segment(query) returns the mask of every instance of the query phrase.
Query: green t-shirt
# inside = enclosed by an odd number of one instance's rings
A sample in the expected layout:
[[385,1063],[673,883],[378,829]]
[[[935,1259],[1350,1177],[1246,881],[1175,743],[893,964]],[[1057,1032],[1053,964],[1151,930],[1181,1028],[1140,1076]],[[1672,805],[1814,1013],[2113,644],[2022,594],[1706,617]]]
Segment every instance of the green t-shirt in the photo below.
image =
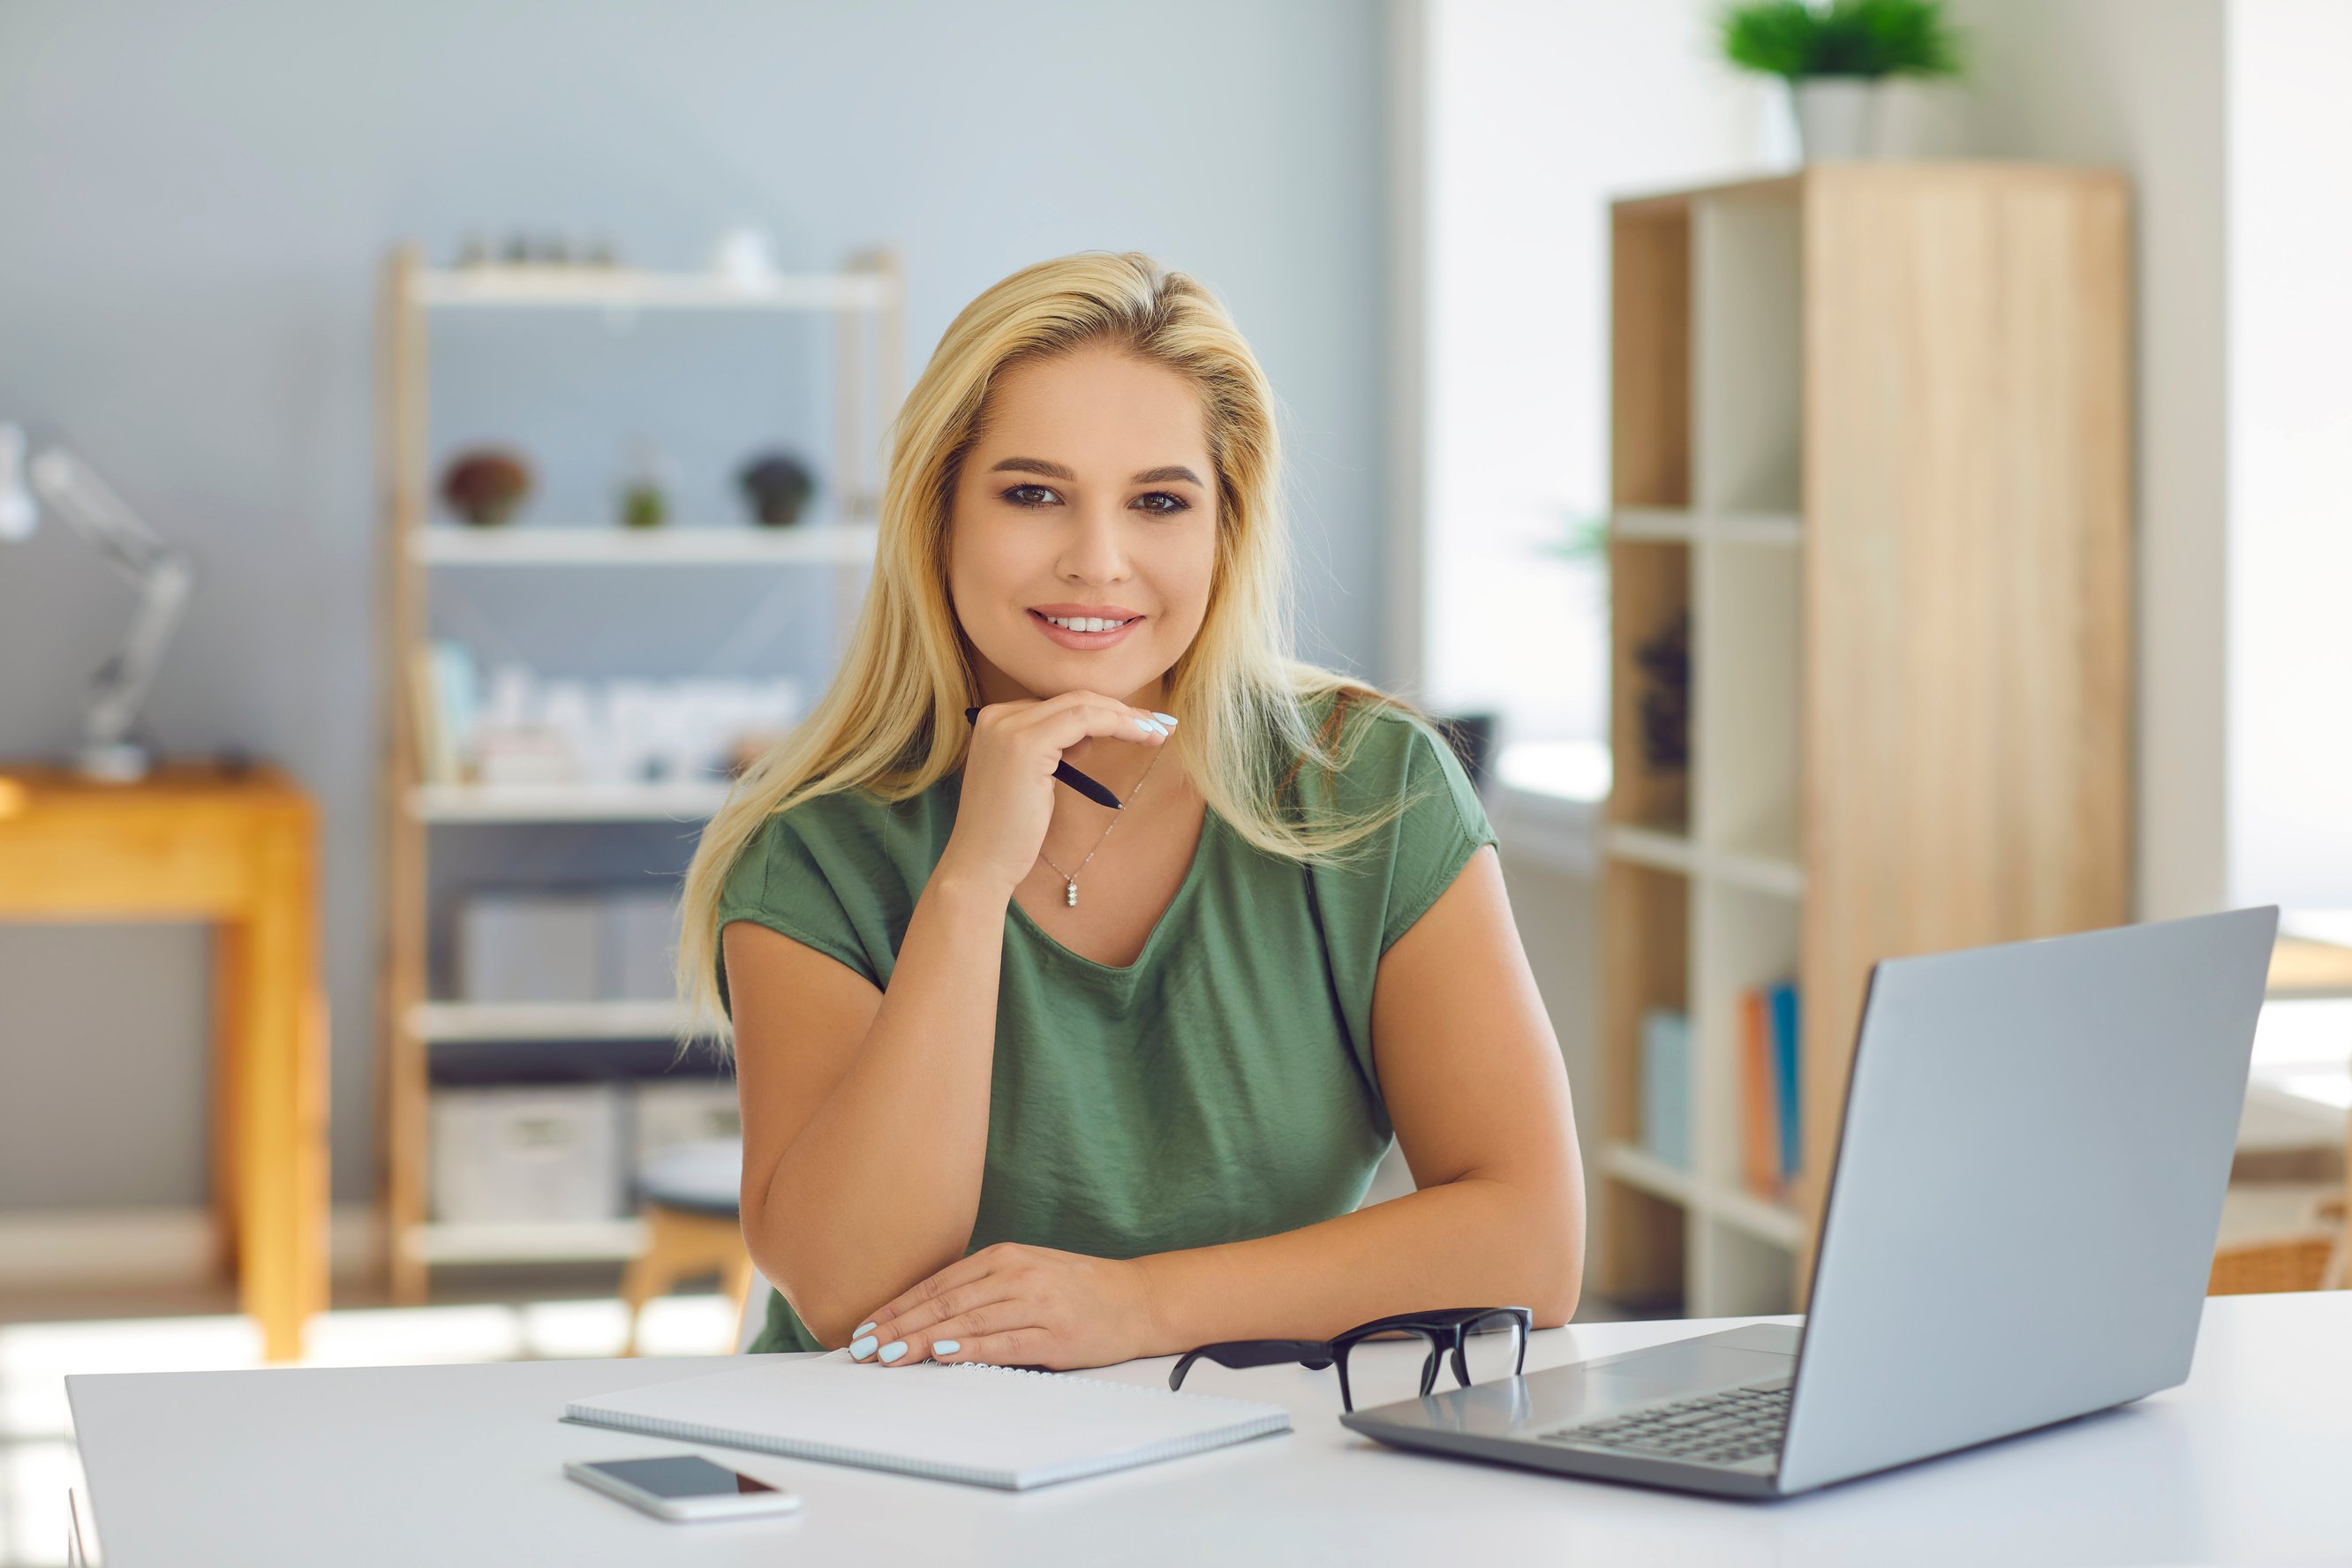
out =
[[[1371,726],[1336,786],[1341,810],[1371,811],[1402,795],[1423,799],[1376,835],[1353,866],[1313,868],[1258,851],[1209,809],[1189,872],[1132,964],[1109,967],[1069,951],[1012,900],[1005,920],[984,1175],[969,1253],[1005,1240],[1114,1258],[1255,1238],[1328,1220],[1358,1206],[1393,1135],[1375,1071],[1370,1021],[1378,961],[1495,834],[1457,757],[1434,730],[1396,710],[1351,707],[1350,723]],[[896,805],[859,789],[817,796],[768,820],[747,847],[720,896],[719,924],[744,919],[790,935],[886,988],[918,897],[950,840],[960,796],[960,772]],[[755,1352],[822,1349],[780,1294],[772,1294]],[[1330,799],[1320,774],[1301,769],[1298,790],[1312,806]]]

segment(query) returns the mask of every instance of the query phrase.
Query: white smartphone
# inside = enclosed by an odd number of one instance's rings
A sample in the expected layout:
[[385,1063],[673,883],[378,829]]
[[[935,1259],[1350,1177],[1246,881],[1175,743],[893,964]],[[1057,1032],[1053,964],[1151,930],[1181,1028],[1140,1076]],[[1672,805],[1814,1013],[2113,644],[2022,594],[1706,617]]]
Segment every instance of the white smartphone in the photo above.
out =
[[592,1462],[569,1459],[563,1467],[568,1477],[662,1519],[672,1521],[738,1519],[793,1512],[800,1508],[800,1495],[734,1471],[697,1455],[674,1455]]

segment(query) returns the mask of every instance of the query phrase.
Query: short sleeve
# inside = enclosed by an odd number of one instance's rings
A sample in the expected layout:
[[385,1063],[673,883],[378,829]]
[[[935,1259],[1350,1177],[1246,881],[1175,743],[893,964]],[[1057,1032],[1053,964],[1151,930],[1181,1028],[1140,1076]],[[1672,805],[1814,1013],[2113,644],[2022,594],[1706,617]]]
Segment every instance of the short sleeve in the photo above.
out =
[[1408,721],[1404,793],[1411,804],[1395,826],[1396,837],[1379,949],[1382,954],[1437,900],[1477,848],[1498,841],[1460,757],[1435,730],[1416,720]]
[[[814,843],[803,819],[806,805],[769,818],[750,841],[723,885],[718,909],[718,931],[735,921],[749,921],[785,935],[838,961],[879,986],[883,982],[869,957],[856,921],[825,865],[827,842],[821,834]],[[720,1000],[731,1022],[731,1001],[727,985],[722,941],[716,960]]]

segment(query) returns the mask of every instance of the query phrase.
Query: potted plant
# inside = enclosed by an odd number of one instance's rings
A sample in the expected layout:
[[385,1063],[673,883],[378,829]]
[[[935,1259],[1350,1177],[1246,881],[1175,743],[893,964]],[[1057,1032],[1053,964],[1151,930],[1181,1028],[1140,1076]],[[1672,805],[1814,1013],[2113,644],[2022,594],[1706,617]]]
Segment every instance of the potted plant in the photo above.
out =
[[1804,159],[1868,157],[1874,152],[1881,85],[1890,76],[1907,76],[1927,79],[1957,78],[1963,69],[1961,40],[1939,0],[1747,0],[1723,10],[1717,24],[1724,54],[1737,67],[1783,78],[1790,88]]
[[458,452],[445,469],[440,488],[441,498],[451,510],[471,526],[481,527],[503,526],[530,495],[533,481],[530,468],[520,453],[499,447],[478,447]]

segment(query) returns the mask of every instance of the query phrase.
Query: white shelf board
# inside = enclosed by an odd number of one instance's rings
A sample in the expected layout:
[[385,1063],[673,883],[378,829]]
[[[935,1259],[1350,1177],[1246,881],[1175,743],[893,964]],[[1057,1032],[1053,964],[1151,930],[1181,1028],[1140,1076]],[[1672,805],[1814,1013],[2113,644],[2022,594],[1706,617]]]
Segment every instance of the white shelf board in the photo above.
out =
[[407,1256],[430,1264],[599,1260],[632,1258],[646,1248],[646,1232],[643,1220],[632,1218],[598,1221],[479,1224],[429,1223],[411,1227],[401,1239]]
[[426,565],[466,566],[577,565],[589,566],[842,564],[871,561],[879,531],[876,525],[813,522],[772,530],[751,525],[674,525],[642,531],[613,526],[567,525],[473,527],[440,523],[417,529],[408,538],[409,559]]
[[1635,1146],[1620,1142],[1607,1146],[1604,1167],[1611,1175],[1634,1187],[1676,1203],[1765,1242],[1794,1249],[1802,1245],[1803,1228],[1800,1216],[1784,1206],[1680,1169]]
[[1636,1146],[1620,1142],[1608,1145],[1605,1158],[1608,1173],[1633,1186],[1687,1206],[1697,1206],[1698,1184],[1694,1175]]
[[1791,858],[1709,848],[1702,853],[1702,874],[1732,887],[1793,899],[1801,897],[1804,888],[1802,868]]
[[1629,541],[1694,543],[1703,540],[1764,546],[1795,548],[1802,544],[1802,526],[1797,514],[1774,512],[1708,512],[1688,509],[1619,508],[1611,514],[1611,531],[1614,537]]
[[425,1041],[508,1041],[597,1039],[620,1040],[675,1038],[681,1019],[676,1002],[666,999],[515,1003],[426,1002],[415,1005],[408,1016],[412,1031]]
[[875,311],[893,303],[893,287],[886,276],[875,273],[779,274],[748,284],[714,273],[665,273],[614,267],[488,265],[418,272],[413,282],[413,299],[427,307],[600,308],[621,310],[728,310],[803,311]]
[[1764,1242],[1793,1250],[1802,1247],[1804,1226],[1798,1214],[1784,1205],[1735,1188],[1709,1187],[1701,1206],[1717,1220]]
[[409,793],[409,808],[420,821],[440,824],[472,823],[652,820],[688,821],[708,819],[724,802],[732,784],[725,782],[646,784],[499,785],[436,784],[417,786]]
[[1627,825],[1612,825],[1605,832],[1605,847],[1610,858],[1717,881],[1727,886],[1792,898],[1802,896],[1803,870],[1792,860],[1772,856],[1701,847],[1685,836],[1668,831]]
[[1621,824],[1609,826],[1603,832],[1604,851],[1612,858],[1696,876],[1699,863],[1699,852],[1685,836],[1670,831]]

